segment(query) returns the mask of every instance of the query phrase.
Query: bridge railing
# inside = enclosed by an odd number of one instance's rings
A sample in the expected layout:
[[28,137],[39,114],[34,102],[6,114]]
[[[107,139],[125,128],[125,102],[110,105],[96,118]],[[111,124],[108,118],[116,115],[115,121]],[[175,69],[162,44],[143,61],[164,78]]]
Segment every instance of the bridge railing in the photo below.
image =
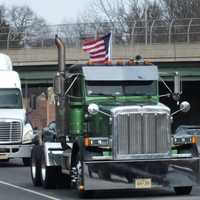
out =
[[92,38],[96,38],[103,35],[107,32],[112,32],[113,45],[129,45],[146,44],[146,45],[166,43],[170,44],[177,43],[193,43],[200,42],[200,18],[185,18],[183,19],[173,19],[169,21],[165,20],[131,21],[126,22],[122,23],[117,22],[89,23],[65,24],[53,26],[46,26],[42,28],[36,30],[31,27],[28,27],[22,32],[16,30],[11,28],[0,28],[0,49],[21,48],[50,48],[55,47],[54,40],[55,34],[58,34],[65,42],[67,47],[72,47],[81,48],[83,39]]

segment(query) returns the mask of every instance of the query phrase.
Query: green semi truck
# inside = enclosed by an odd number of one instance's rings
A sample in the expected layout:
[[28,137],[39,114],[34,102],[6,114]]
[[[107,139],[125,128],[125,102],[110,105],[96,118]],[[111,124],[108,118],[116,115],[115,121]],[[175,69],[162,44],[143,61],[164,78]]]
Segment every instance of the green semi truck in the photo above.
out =
[[[43,185],[46,188],[53,187],[58,184],[63,184],[69,187],[76,187],[81,194],[94,190],[135,189],[167,188],[172,187],[177,194],[188,194],[192,191],[192,186],[198,183],[199,169],[199,154],[196,145],[196,140],[195,136],[189,136],[173,135],[171,129],[173,114],[169,108],[159,102],[158,86],[159,80],[159,74],[157,66],[149,63],[131,61],[124,64],[111,64],[105,65],[83,64],[73,65],[69,67],[65,66],[65,49],[61,40],[56,37],[56,44],[58,48],[58,56],[59,68],[54,81],[54,88],[56,96],[56,121],[52,123],[49,127],[44,129],[41,135],[36,135],[33,142],[35,144],[32,150],[31,161],[31,172],[33,184],[37,186]],[[180,85],[175,72],[175,91],[173,95],[178,100]],[[174,113],[181,111],[185,112],[189,110],[190,105],[186,102],[181,102],[179,110]]]

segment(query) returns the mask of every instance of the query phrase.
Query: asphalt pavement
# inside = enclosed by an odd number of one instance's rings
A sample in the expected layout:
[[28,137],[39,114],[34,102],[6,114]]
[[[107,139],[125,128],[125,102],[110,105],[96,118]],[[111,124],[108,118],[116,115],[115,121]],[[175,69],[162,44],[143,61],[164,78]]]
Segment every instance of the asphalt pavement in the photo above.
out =
[[[61,188],[55,189],[51,189],[46,190],[41,187],[35,187],[32,185],[30,171],[30,167],[24,167],[21,160],[17,159],[16,160],[12,160],[8,162],[0,162],[0,200],[48,200],[46,199],[53,200],[71,200],[80,199],[75,189],[59,189]],[[153,199],[160,200],[160,199],[165,200],[198,200],[200,199],[200,186],[193,188],[191,195],[180,196],[176,196],[172,190],[161,190],[139,191],[124,191],[94,192],[91,194],[89,199],[100,199],[109,200],[113,199],[122,200],[128,200],[132,199],[137,200],[141,200],[145,199],[149,200]]]

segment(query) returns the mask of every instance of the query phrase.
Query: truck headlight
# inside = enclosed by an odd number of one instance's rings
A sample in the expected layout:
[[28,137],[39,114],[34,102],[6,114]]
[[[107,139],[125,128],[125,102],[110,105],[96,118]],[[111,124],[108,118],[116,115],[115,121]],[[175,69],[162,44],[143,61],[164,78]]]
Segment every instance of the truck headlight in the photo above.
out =
[[23,144],[32,143],[33,135],[33,130],[30,124],[26,124],[24,127],[23,135],[22,142]]

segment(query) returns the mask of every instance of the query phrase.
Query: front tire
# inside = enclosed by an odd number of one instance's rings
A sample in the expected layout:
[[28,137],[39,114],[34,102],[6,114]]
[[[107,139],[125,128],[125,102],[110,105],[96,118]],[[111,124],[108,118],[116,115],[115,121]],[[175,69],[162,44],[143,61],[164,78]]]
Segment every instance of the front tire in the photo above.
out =
[[83,185],[82,180],[82,169],[83,171],[82,164],[80,158],[80,153],[78,152],[76,152],[72,158],[72,176],[76,176],[76,182],[73,183],[74,189],[75,187],[78,191],[79,197],[81,198],[85,198],[90,196],[90,192],[89,191],[81,190],[80,191],[80,186]]
[[192,186],[187,186],[185,187],[174,187],[174,192],[175,190],[176,195],[186,195],[190,194],[192,190]]
[[36,146],[34,146],[31,152],[31,164],[30,162],[31,170],[31,175],[32,181],[34,186],[41,186],[42,182],[41,184],[41,159],[42,147],[38,145]]

